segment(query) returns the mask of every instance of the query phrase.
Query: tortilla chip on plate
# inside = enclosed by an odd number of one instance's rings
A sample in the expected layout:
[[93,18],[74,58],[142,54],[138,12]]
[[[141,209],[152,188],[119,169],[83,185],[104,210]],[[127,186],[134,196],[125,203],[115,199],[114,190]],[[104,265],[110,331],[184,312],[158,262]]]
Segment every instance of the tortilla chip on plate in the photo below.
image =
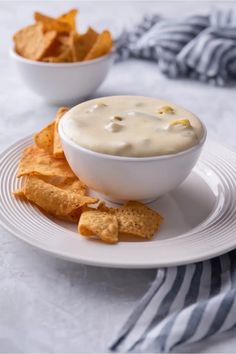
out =
[[31,146],[26,148],[23,152],[18,168],[17,177],[20,177],[26,175],[35,175],[64,177],[75,177],[75,176],[69,165],[65,159],[59,159],[55,158],[51,155],[43,150],[38,148],[37,146]]
[[14,191],[13,194],[16,198],[21,198],[19,199],[25,198],[24,193],[22,189],[18,189]]
[[104,201],[100,201],[97,207],[97,210],[110,213],[110,214],[114,214],[116,209],[111,207],[108,207],[105,203]]
[[79,208],[85,205],[89,204],[93,204],[97,202],[97,199],[82,195],[66,190],[64,190],[46,182],[37,176],[28,176],[22,189],[24,195],[27,199],[35,204],[41,208],[45,211],[55,216],[64,217],[74,212]]
[[60,177],[54,176],[56,177],[44,176],[40,176],[40,178],[44,180],[46,182],[64,190],[82,195],[85,195],[87,190],[87,186],[81,181],[76,177],[74,178],[66,178]]
[[54,130],[55,122],[53,122],[44,128],[39,132],[34,135],[34,141],[38,148],[40,148],[49,153],[53,153],[54,132]]
[[86,211],[82,213],[80,218],[78,227],[79,231],[82,236],[90,236],[94,235],[99,237],[103,241],[107,243],[118,243],[118,224],[116,216],[108,213],[97,210],[92,211]]
[[150,239],[158,229],[160,224],[162,223],[163,218],[159,214],[142,203],[133,201],[130,201],[120,208],[115,209],[115,214],[118,220],[119,232],[125,235],[132,236],[136,236],[138,237]]
[[37,147],[42,149],[47,152],[51,154],[56,158],[64,158],[64,154],[60,138],[58,132],[58,125],[60,120],[64,114],[66,112],[70,109],[66,107],[62,107],[60,108],[59,108],[56,114],[54,121],[44,128],[39,132],[34,135],[34,140]]
[[64,152],[62,146],[60,137],[58,133],[58,126],[59,122],[62,117],[69,109],[68,107],[62,107],[57,111],[55,119],[54,134],[53,152],[53,156],[56,158],[63,158],[64,156]]

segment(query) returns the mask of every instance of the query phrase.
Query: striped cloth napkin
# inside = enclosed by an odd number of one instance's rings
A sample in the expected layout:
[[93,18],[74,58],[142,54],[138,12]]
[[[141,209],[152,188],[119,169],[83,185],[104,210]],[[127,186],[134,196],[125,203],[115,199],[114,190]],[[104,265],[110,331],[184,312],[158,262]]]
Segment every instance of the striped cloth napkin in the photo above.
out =
[[165,19],[157,15],[147,16],[131,31],[124,31],[116,42],[116,46],[117,60],[123,60],[129,57],[134,57],[156,61],[159,69],[162,73],[171,78],[184,77],[191,77],[215,85],[222,86],[232,80],[236,80],[236,13],[231,10],[214,10],[210,16],[196,15],[180,20],[170,19]]
[[137,352],[141,353],[154,352],[160,353],[176,351],[177,347],[184,344],[197,342],[233,328],[236,324],[236,250],[227,254],[208,261],[182,266],[158,269],[156,278],[146,293],[137,305],[134,311],[129,317],[117,337],[114,341],[110,348],[113,352]]

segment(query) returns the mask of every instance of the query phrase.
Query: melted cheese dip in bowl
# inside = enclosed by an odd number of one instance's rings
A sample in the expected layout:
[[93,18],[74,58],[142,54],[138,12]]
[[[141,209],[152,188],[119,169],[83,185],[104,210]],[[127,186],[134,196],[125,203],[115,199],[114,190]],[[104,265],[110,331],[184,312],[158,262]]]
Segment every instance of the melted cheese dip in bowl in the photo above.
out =
[[183,108],[171,103],[153,98],[136,96],[111,96],[87,101],[75,106],[64,115],[59,125],[59,131],[67,160],[76,175],[92,189],[101,194],[103,198],[115,201],[135,200],[150,201],[178,186],[189,174],[197,161],[206,137],[206,129],[196,116]]

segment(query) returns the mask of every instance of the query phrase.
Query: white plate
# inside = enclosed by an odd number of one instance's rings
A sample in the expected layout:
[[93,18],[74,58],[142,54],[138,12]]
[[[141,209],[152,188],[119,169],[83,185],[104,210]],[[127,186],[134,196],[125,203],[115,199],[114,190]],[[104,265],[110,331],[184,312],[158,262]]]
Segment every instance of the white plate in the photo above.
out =
[[224,253],[236,247],[236,207],[235,203],[236,189],[236,154],[228,149],[214,142],[208,142],[195,169],[183,184],[173,192],[150,204],[150,206],[160,212],[165,219],[160,231],[151,241],[129,242],[121,242],[116,245],[108,245],[81,237],[76,230],[76,226],[50,218],[28,203],[14,199],[11,195],[12,191],[20,186],[21,181],[16,179],[16,169],[22,149],[31,144],[33,140],[28,137],[14,144],[0,155],[0,174],[1,178],[0,191],[0,221],[4,227],[17,237],[32,245],[53,255],[77,262],[99,266],[131,268],[147,268],[185,264],[210,258]]

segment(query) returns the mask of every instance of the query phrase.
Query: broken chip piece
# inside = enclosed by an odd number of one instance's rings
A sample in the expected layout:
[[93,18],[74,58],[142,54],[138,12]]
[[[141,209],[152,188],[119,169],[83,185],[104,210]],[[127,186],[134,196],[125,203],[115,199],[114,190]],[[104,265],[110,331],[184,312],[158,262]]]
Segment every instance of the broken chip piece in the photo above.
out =
[[135,236],[150,239],[158,229],[160,224],[161,224],[163,219],[160,214],[159,214],[150,208],[143,204],[139,202],[134,201],[130,201],[120,208],[115,209],[115,214],[118,220],[119,228],[119,232],[126,235],[131,236]]
[[118,243],[118,222],[116,216],[109,213],[97,210],[92,211],[87,211],[83,212],[80,218],[78,227],[79,231],[82,236],[90,236],[95,235],[99,237],[103,241],[107,243]]

